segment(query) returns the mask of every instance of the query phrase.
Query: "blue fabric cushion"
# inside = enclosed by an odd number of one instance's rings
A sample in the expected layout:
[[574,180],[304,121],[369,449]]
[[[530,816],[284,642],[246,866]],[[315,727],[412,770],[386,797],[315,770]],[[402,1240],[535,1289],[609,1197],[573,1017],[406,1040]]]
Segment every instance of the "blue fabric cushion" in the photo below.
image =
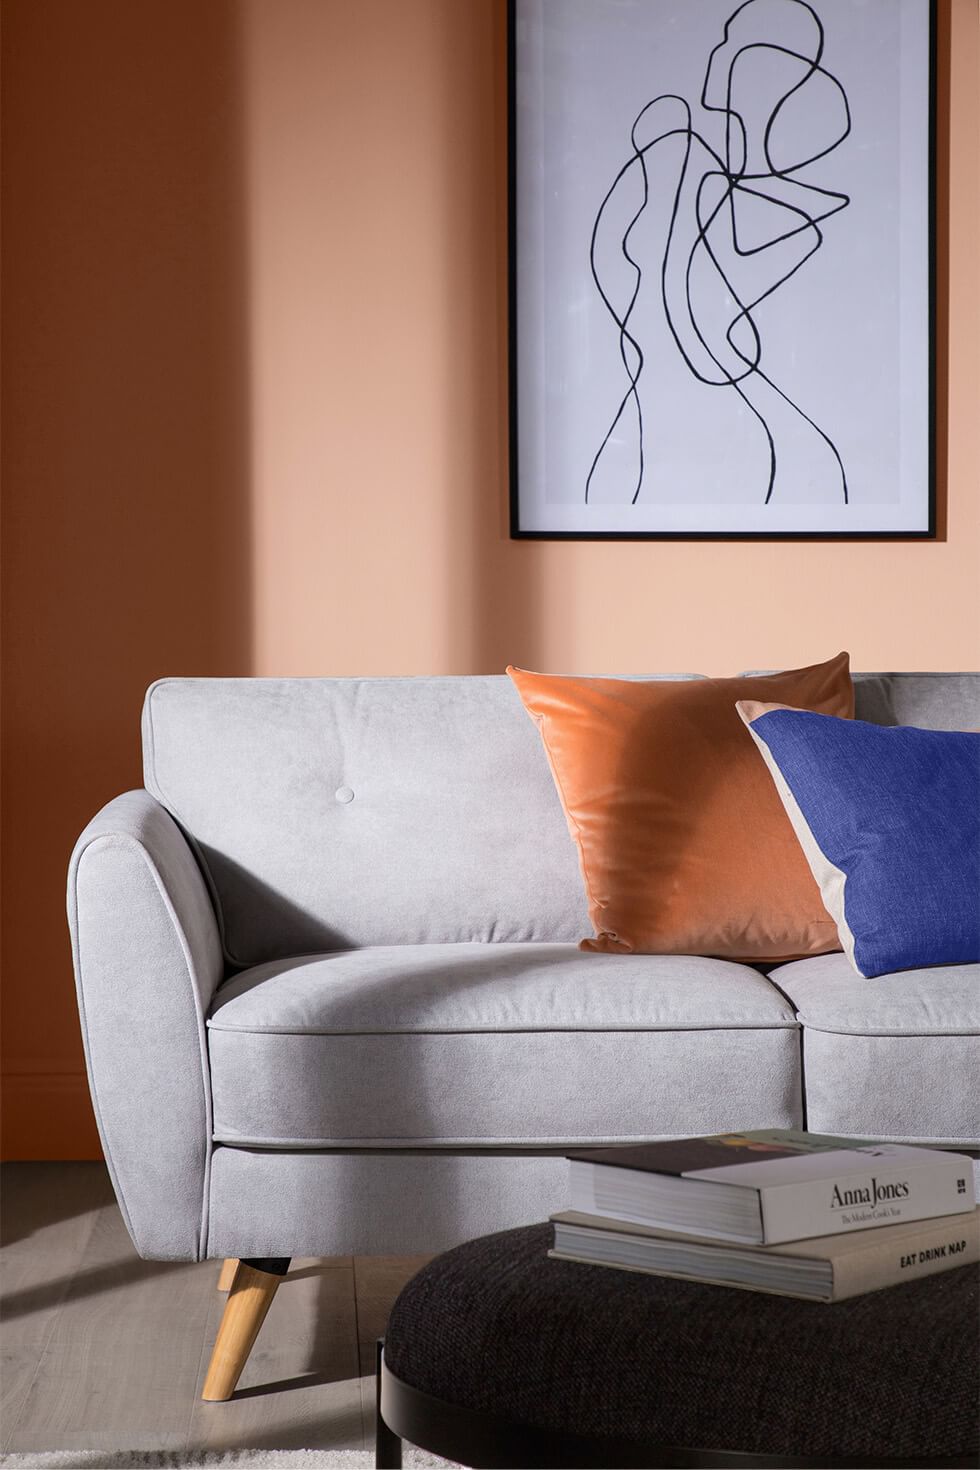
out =
[[738,709],[767,764],[847,952],[858,972],[866,978],[913,967],[980,961],[980,733],[887,727],[743,700]]

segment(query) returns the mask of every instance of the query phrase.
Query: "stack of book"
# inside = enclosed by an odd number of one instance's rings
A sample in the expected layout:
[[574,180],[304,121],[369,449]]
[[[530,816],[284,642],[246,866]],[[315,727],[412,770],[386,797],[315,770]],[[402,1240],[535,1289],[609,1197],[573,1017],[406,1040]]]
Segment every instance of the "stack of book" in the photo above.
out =
[[836,1301],[980,1261],[980,1212],[976,1205],[972,1159],[942,1150],[840,1138],[789,1130],[727,1134],[622,1147],[578,1151],[570,1155],[570,1209],[552,1217],[555,1233],[553,1257],[827,1302]]

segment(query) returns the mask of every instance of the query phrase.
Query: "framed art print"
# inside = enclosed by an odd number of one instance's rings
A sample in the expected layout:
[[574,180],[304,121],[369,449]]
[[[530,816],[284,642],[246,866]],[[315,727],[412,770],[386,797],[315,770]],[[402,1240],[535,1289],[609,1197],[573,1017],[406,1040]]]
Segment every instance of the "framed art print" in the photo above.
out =
[[926,537],[934,534],[933,439],[933,0],[510,0],[511,499],[513,536],[600,538]]

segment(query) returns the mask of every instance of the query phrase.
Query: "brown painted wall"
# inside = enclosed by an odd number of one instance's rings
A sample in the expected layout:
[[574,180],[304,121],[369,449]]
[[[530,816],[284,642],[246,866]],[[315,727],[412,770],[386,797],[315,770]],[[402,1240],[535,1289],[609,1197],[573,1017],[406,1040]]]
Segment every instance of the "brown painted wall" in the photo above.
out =
[[504,3],[497,0],[3,0],[4,640],[5,1155],[82,1158],[98,1151],[83,1075],[63,910],[64,869],[75,835],[103,800],[139,781],[138,716],[143,687],[161,673],[391,673],[497,670],[508,660],[552,668],[732,670],[808,662],[848,645],[858,667],[955,668],[980,666],[980,148],[980,28],[976,0],[941,0],[939,121],[940,470],[944,539],[932,544],[513,544],[506,535]]
[[3,104],[4,838],[4,1149],[13,1157],[89,1157],[100,1151],[85,1084],[64,915],[65,862],[82,824],[113,793],[141,783],[138,724],[142,692],[152,675],[186,667],[196,673],[245,673],[252,664],[248,518],[241,509],[248,483],[247,328],[243,200],[241,66],[235,0],[14,0],[3,8]]

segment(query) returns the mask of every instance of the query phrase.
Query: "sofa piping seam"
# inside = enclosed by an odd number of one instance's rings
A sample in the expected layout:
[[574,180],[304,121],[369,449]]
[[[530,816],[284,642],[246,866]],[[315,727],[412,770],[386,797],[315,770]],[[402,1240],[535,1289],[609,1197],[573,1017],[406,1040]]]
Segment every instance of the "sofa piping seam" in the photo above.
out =
[[800,1023],[802,1031],[812,1031],[821,1034],[874,1038],[879,1037],[895,1039],[908,1039],[917,1040],[926,1037],[939,1037],[952,1036],[975,1037],[980,1036],[980,1029],[962,1030],[956,1029],[907,1031],[889,1030],[859,1030],[817,1025],[806,1021],[801,1018]]
[[[294,1153],[345,1151],[371,1153],[387,1150],[400,1153],[413,1152],[444,1154],[453,1157],[449,1150],[466,1148],[494,1150],[513,1148],[521,1152],[536,1148],[564,1149],[568,1148],[628,1146],[647,1141],[645,1136],[628,1137],[612,1134],[581,1135],[569,1137],[565,1135],[530,1135],[517,1139],[513,1135],[452,1137],[448,1136],[424,1138],[418,1135],[370,1137],[344,1139],[328,1138],[279,1139],[249,1135],[231,1137],[218,1130],[212,1137],[215,1144],[232,1151],[254,1149],[287,1156]],[[684,1134],[672,1134],[669,1138],[684,1138]]]
[[207,1019],[207,1030],[235,1035],[346,1037],[354,1036],[475,1035],[515,1035],[670,1034],[674,1033],[748,1031],[754,1032],[797,1031],[801,1029],[797,1021],[789,1020],[777,1024],[689,1025],[665,1026],[623,1025],[576,1027],[571,1026],[471,1027],[393,1028],[386,1030],[326,1030],[301,1027],[241,1026],[223,1025]]
[[[590,1138],[561,1136],[553,1140],[507,1138],[495,1141],[487,1138],[446,1142],[441,1140],[414,1136],[397,1145],[380,1139],[304,1141],[282,1140],[277,1146],[267,1141],[251,1142],[244,1138],[231,1139],[216,1133],[213,1137],[215,1155],[251,1152],[287,1157],[299,1153],[362,1157],[392,1154],[415,1157],[452,1157],[450,1150],[467,1150],[459,1157],[560,1157],[567,1148],[593,1145],[620,1146],[687,1138],[687,1134],[638,1135],[631,1138],[620,1135],[595,1135]],[[960,1137],[898,1134],[888,1135],[878,1133],[877,1141],[934,1147],[980,1149],[980,1136]],[[841,1137],[863,1140],[867,1135],[834,1129]]]

